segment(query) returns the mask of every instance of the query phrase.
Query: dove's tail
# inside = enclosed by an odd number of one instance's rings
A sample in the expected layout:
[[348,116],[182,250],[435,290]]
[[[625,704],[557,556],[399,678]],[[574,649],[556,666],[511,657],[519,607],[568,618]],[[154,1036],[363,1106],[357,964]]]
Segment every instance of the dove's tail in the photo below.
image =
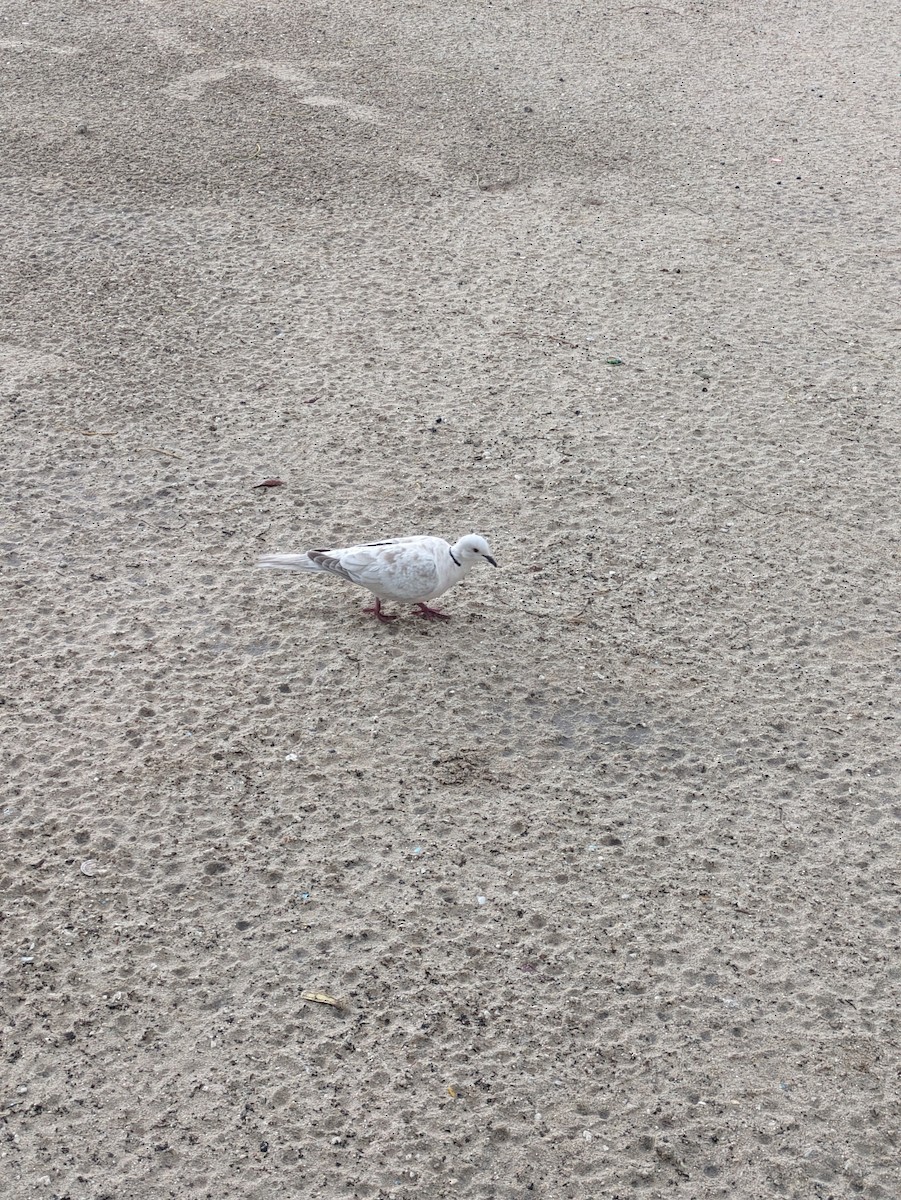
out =
[[324,569],[304,552],[300,554],[271,554],[263,556],[259,559],[257,565],[261,568],[288,571],[319,572]]

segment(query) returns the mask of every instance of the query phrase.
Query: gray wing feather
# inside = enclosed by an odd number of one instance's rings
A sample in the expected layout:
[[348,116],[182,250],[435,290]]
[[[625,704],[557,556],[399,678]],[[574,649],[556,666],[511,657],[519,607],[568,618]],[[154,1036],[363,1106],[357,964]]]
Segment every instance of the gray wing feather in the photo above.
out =
[[336,552],[325,550],[311,550],[307,552],[308,558],[322,569],[352,582],[356,582],[349,572],[343,567],[339,558],[335,557]]

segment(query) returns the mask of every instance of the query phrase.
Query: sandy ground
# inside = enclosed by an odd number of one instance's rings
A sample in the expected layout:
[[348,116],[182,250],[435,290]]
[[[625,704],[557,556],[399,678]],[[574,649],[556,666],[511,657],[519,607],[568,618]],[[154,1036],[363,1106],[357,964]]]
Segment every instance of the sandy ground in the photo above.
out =
[[[8,1200],[391,1197],[894,1200],[901,1192],[899,1136],[898,722],[899,440],[894,144],[890,10],[878,3],[514,4],[329,0],[305,3],[12,1],[0,10],[2,151],[3,656],[2,1189]],[[359,614],[365,595],[337,582],[252,571],[258,553],[417,531],[453,537],[475,528],[489,536],[502,569],[477,571],[446,599],[453,623],[380,626]],[[342,1010],[301,998],[309,990],[339,997]]]

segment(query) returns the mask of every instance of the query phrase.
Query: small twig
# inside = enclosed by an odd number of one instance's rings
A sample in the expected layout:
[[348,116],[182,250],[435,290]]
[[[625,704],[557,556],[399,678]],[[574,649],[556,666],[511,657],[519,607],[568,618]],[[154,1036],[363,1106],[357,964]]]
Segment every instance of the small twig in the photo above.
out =
[[669,198],[652,198],[650,203],[660,205],[680,208],[700,217],[709,215],[678,200]]
[[[787,506],[778,509],[766,510],[749,504],[732,494],[728,494],[728,498],[741,508],[769,518],[780,517],[786,515],[804,515],[819,521],[828,523],[836,529],[841,530],[852,536],[883,537],[894,545],[897,539],[877,529],[866,530],[851,524],[829,513],[810,510]],[[714,534],[719,531],[719,527],[713,527],[707,531]]]
[[518,337],[524,339],[532,338],[542,340],[548,340],[553,341],[569,348],[582,348],[579,343],[574,343],[558,335],[551,335],[515,330],[501,331],[500,336]]
[[732,497],[739,506],[768,517],[779,516],[788,514],[801,515],[807,515],[822,520],[831,520],[832,518],[827,514],[815,512],[811,510],[801,509],[788,506],[779,509],[771,510],[766,510],[758,508],[745,502]]
[[139,449],[143,449],[162,454],[169,457],[181,460],[183,460],[183,456],[177,454],[159,447],[152,446],[144,444],[140,444],[135,448]]
[[647,12],[651,10],[655,10],[672,13],[684,18],[686,14],[681,10],[666,5],[652,4],[635,4],[618,9],[622,12],[635,11],[637,10]]
[[516,175],[490,183],[482,184],[479,174],[475,173],[475,181],[479,190],[483,192],[491,192],[504,191],[520,182],[521,176],[521,168],[517,168]]
[[778,819],[785,829],[790,834],[794,834],[795,831],[789,826],[785,820],[783,805],[777,806]]
[[510,609],[515,608],[518,612],[542,618],[556,618],[561,621],[575,622],[584,615],[593,602],[594,596],[589,596],[582,608],[574,612],[567,613],[560,610],[540,611],[528,609],[507,601],[503,597],[495,595],[493,600]]

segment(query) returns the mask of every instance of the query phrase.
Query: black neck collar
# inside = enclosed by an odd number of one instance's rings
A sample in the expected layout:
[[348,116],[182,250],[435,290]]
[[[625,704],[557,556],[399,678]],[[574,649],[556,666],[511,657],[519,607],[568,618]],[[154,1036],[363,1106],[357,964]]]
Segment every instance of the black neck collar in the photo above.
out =
[[450,555],[455,564],[459,567],[462,566],[460,562],[455,556],[453,552],[453,547],[449,548]]

